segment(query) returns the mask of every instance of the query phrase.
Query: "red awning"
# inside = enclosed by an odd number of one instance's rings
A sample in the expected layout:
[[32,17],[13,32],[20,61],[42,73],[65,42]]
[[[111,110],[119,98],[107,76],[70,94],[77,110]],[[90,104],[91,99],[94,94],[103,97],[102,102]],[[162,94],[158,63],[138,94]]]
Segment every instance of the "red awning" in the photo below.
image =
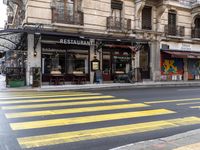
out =
[[172,57],[181,58],[200,58],[200,53],[196,52],[191,52],[177,51],[162,51],[164,52],[171,55]]

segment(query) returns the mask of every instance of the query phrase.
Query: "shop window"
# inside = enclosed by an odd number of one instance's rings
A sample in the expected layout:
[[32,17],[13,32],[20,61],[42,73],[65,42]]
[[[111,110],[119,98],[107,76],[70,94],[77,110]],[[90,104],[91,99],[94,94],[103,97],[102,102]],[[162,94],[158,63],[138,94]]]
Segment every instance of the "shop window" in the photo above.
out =
[[42,73],[45,74],[64,74],[65,72],[65,51],[63,50],[64,51],[59,51],[55,52],[52,50],[43,50],[42,59]]
[[67,53],[67,74],[88,74],[89,70],[87,69],[89,68],[88,65],[88,59],[89,61],[88,57],[89,53],[88,55],[88,50],[68,50]]
[[77,59],[76,61],[75,59],[75,64],[74,71],[79,71],[83,73],[85,73],[85,60],[83,59]]
[[152,7],[146,6],[145,6],[142,11],[142,29],[144,29],[151,30],[152,28]]

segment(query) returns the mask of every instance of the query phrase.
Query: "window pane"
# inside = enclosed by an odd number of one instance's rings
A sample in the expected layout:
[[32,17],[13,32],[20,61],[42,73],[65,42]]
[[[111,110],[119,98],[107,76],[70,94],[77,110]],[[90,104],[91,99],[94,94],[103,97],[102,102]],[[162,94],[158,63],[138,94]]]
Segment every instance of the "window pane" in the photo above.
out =
[[78,73],[82,73],[85,74],[89,73],[88,68],[89,68],[88,65],[88,50],[68,50],[67,53],[67,72],[68,74],[72,74],[76,72]]

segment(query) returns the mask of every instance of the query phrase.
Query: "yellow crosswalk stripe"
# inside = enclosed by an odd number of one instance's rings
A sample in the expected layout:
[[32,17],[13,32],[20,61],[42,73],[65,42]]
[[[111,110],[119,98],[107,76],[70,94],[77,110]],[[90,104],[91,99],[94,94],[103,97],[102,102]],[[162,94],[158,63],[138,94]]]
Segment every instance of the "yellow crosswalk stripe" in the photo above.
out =
[[144,102],[146,104],[152,104],[163,103],[167,103],[178,102],[191,101],[200,100],[200,98],[190,98],[188,99],[184,99],[170,100],[160,100],[158,101],[154,100],[156,101]]
[[179,103],[175,105],[181,105],[179,106],[184,105],[197,104],[200,104],[200,102],[191,102],[187,103]]
[[141,123],[111,127],[99,128],[95,129],[83,130],[78,131],[66,132],[51,134],[34,136],[18,138],[18,142],[22,148],[30,148],[60,144],[79,141],[96,139],[108,137],[118,136],[122,135],[139,133],[143,132],[159,130],[160,129],[164,129],[182,126],[186,125],[199,124],[200,124],[200,118],[196,117],[188,117],[184,118],[180,118],[168,120],[157,121]]
[[76,108],[68,109],[50,110],[36,111],[26,112],[8,113],[5,114],[7,118],[18,118],[27,117],[44,116],[54,115],[69,114],[75,113],[90,112],[100,111],[111,110],[128,109],[133,108],[146,107],[150,106],[145,104],[139,103],[135,103],[137,104],[122,104],[118,105],[100,106],[90,107]]
[[20,105],[4,106],[0,107],[4,110],[22,109],[39,108],[55,107],[65,106],[69,106],[82,105],[99,104],[105,104],[112,103],[125,102],[129,102],[129,100],[123,99],[107,99],[103,100],[95,100],[91,101],[71,102],[56,103],[40,104],[34,104],[24,105]]
[[200,106],[192,106],[189,108],[200,108]]
[[97,122],[104,121],[115,120],[124,119],[141,117],[148,116],[162,115],[167,114],[171,114],[176,112],[164,109],[157,109],[155,110],[149,110],[133,112],[118,113],[112,114],[97,115],[91,116],[75,117],[71,118],[57,119],[48,120],[34,121],[24,122],[14,123],[10,123],[12,130],[20,130],[29,129],[42,128],[58,126],[70,125],[75,124],[79,124]]
[[0,103],[1,105],[6,104],[13,104],[28,103],[32,103],[47,102],[54,102],[61,101],[65,101],[78,100],[76,101],[81,100],[87,100],[98,99],[113,98],[115,97],[108,95],[109,96],[104,96],[100,95],[98,96],[92,96],[76,97],[60,98],[43,99],[33,100],[35,99],[31,100],[19,100],[13,101],[15,100],[11,101],[2,101],[4,102],[0,101]]
[[[5,98],[1,97],[0,100],[5,100],[6,100],[5,102],[6,104],[7,100],[12,100],[28,99],[41,98],[54,98],[65,97],[69,97],[84,96],[88,96],[86,95],[90,96],[97,95],[102,95],[99,93],[76,93],[72,94],[67,94],[53,95],[49,95],[35,96],[34,95],[30,96],[13,97],[12,96],[10,97],[3,97]],[[5,103],[2,101],[1,101],[1,103]]]

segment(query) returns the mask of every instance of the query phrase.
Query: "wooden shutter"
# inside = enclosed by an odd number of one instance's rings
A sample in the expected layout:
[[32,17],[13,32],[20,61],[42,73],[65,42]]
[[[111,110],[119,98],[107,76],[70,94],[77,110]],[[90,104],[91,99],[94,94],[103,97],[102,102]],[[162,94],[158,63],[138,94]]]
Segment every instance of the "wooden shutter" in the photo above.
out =
[[122,10],[123,4],[123,2],[118,0],[112,0],[111,3],[111,8],[114,9],[118,9]]
[[176,13],[169,12],[168,15],[168,25],[170,26],[174,26],[175,28],[176,24]]
[[177,33],[176,28],[176,12],[174,11],[170,11],[168,14],[168,34],[170,35],[174,35],[174,36],[177,34],[176,31]]
[[142,11],[142,29],[144,29],[151,30],[152,28],[152,7],[146,6],[145,6]]

